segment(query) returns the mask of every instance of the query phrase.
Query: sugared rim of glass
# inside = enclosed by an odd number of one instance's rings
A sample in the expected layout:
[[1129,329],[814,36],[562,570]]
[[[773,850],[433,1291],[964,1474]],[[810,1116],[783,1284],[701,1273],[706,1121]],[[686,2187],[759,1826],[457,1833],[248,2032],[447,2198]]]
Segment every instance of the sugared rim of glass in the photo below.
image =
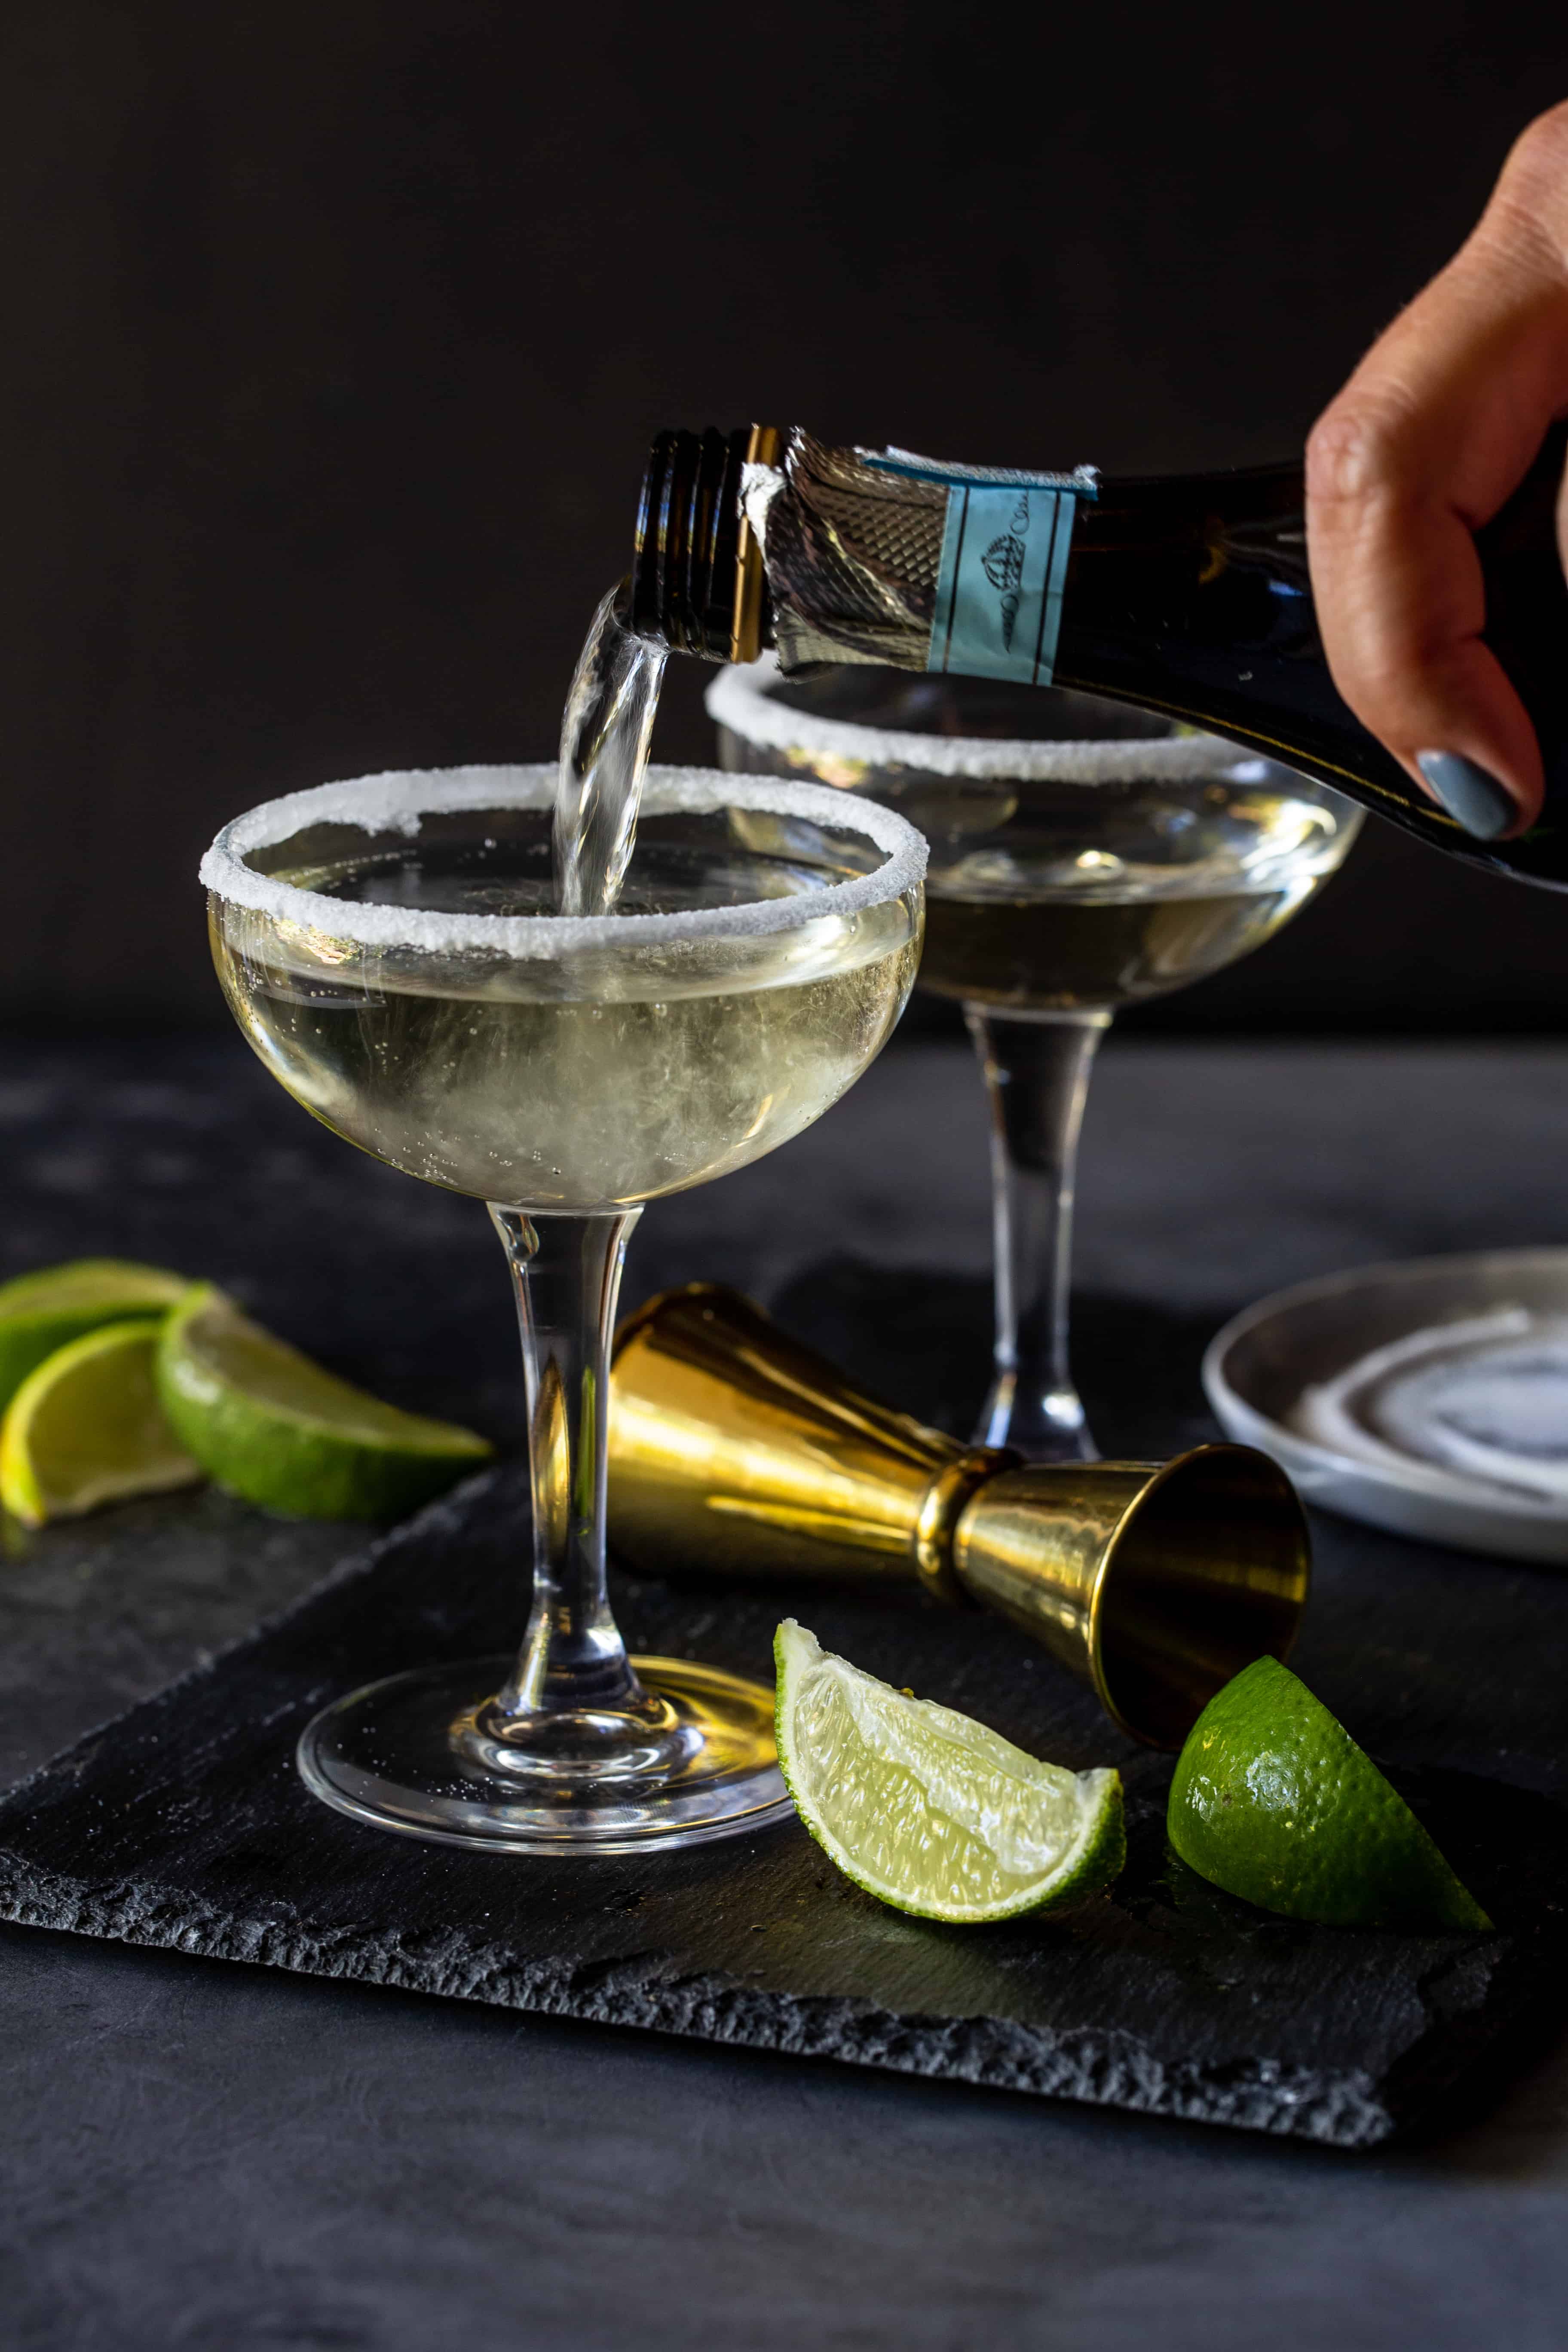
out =
[[710,813],[726,808],[802,819],[824,828],[860,835],[886,852],[886,861],[870,874],[773,899],[663,913],[581,917],[459,914],[342,899],[258,873],[246,862],[251,851],[280,845],[310,825],[327,823],[416,837],[425,815],[503,808],[550,809],[559,774],[554,764],[469,766],[443,770],[387,772],[303,790],[258,805],[225,826],[201,861],[200,881],[226,902],[371,947],[401,947],[437,953],[479,949],[532,960],[596,947],[777,933],[822,918],[847,918],[904,894],[921,881],[928,860],[925,838],[896,813],[825,785],[688,768],[649,766],[641,803],[643,814]]
[[945,777],[1092,783],[1196,777],[1257,756],[1210,734],[1185,733],[1162,737],[1035,740],[927,734],[821,717],[784,703],[767,690],[783,677],[775,656],[768,653],[754,664],[722,669],[704,692],[706,708],[714,720],[758,749],[867,761],[883,767],[906,767]]

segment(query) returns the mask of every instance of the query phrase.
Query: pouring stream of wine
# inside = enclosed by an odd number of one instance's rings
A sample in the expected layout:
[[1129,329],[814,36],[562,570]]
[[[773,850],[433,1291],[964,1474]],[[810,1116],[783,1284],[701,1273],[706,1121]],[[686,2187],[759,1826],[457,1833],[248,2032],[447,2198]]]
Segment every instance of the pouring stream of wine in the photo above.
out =
[[564,916],[595,916],[610,912],[616,904],[633,850],[643,776],[668,650],[634,635],[624,625],[629,603],[627,583],[623,583],[603,598],[595,615],[570,688],[563,715],[552,837],[556,911]]

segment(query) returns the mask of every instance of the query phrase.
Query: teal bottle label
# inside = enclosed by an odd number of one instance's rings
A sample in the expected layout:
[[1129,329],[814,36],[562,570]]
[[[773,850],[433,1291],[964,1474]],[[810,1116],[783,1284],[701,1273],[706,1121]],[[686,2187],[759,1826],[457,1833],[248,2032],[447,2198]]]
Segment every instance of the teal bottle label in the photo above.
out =
[[933,464],[899,450],[867,458],[876,469],[944,483],[949,492],[927,669],[1049,685],[1053,677],[1064,587],[1078,499],[1096,496],[1094,470],[1044,476]]
[[1052,680],[1061,615],[1062,597],[1076,509],[1074,491],[1037,486],[985,486],[956,484],[949,494],[928,668],[1048,685]]

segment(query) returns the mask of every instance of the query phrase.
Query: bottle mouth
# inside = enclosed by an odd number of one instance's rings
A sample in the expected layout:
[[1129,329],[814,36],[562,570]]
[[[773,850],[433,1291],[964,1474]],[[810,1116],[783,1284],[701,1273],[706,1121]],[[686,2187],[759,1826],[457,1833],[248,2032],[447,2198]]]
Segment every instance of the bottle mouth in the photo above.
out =
[[[684,430],[660,432],[652,446],[642,485],[632,571],[630,626],[636,635],[673,650],[712,661],[731,660],[748,633],[737,622],[751,617],[751,655],[754,656],[763,591],[760,564],[747,566],[741,500],[742,473],[754,432],[744,426],[726,434],[711,427],[700,434]],[[753,590],[754,615],[738,614],[746,584]]]

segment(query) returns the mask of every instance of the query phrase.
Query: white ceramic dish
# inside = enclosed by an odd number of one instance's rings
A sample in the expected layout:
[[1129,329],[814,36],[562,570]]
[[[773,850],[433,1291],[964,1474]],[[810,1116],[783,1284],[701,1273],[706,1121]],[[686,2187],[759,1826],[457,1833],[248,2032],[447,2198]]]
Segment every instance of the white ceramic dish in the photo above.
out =
[[1540,1248],[1438,1257],[1357,1269],[1299,1285],[1267,1297],[1231,1320],[1209,1345],[1202,1368],[1205,1392],[1228,1437],[1264,1450],[1289,1473],[1305,1500],[1394,1532],[1464,1549],[1552,1565],[1568,1565],[1568,1506],[1514,1494],[1413,1457],[1388,1465],[1352,1458],[1306,1438],[1288,1423],[1305,1387],[1331,1382],[1361,1359],[1424,1328],[1520,1307],[1542,1316],[1568,1316],[1568,1248]]

